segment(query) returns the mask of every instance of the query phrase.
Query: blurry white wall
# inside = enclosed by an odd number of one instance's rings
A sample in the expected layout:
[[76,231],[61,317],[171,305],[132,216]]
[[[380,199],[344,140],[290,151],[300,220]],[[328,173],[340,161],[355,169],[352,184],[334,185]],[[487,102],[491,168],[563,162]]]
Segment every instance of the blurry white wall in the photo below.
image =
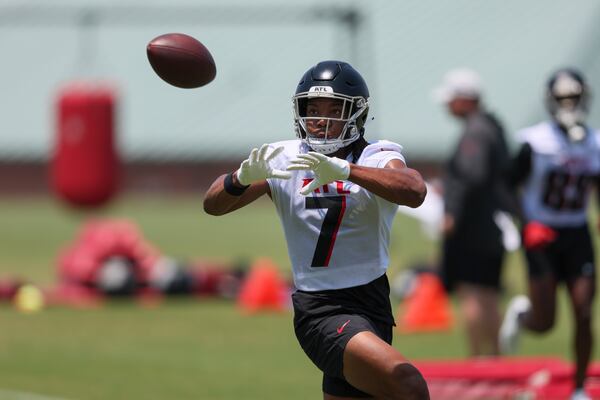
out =
[[[343,59],[354,65],[368,81],[372,96],[371,121],[366,135],[371,138],[386,138],[404,144],[408,158],[436,158],[448,154],[459,128],[446,114],[444,108],[432,102],[430,93],[446,70],[464,65],[476,69],[483,77],[486,91],[485,102],[505,123],[510,138],[517,129],[545,117],[542,102],[543,87],[549,74],[558,67],[570,65],[580,68],[587,76],[593,89],[600,93],[600,54],[596,50],[600,40],[600,2],[593,0],[521,1],[517,0],[389,1],[384,0],[358,1],[290,0],[284,1],[183,0],[145,1],[138,0],[0,1],[0,66],[0,159],[48,159],[53,143],[54,127],[54,102],[59,86],[77,79],[105,80],[117,84],[120,93],[118,138],[122,154],[129,159],[216,159],[239,157],[261,143],[294,137],[290,98],[300,77],[310,66],[323,59]],[[182,32],[196,37],[211,50],[217,65],[217,77],[210,85],[188,91],[168,86],[153,73],[145,57],[146,42],[165,32]],[[600,127],[600,101],[592,104],[591,123]]]

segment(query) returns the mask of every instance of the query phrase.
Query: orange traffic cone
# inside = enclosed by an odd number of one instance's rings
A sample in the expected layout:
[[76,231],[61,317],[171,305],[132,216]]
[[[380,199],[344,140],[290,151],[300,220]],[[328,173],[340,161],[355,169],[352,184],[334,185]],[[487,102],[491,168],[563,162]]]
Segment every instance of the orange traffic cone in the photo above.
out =
[[425,332],[445,330],[449,329],[452,325],[453,320],[448,297],[442,284],[438,277],[434,274],[430,273],[422,273],[417,276],[415,289],[413,291],[405,301],[401,308],[401,312],[399,328],[402,332],[410,333],[415,332]]
[[262,258],[255,261],[251,267],[248,275],[241,286],[237,301],[239,306],[243,311],[250,312],[255,312],[263,310],[280,311],[285,309],[287,293],[287,288],[286,284],[279,274],[277,266],[268,258]]

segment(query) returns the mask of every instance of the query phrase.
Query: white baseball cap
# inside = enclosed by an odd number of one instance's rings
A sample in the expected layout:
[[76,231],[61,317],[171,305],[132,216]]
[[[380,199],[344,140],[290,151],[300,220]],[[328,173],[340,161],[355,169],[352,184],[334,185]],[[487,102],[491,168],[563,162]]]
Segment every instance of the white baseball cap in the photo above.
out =
[[467,68],[458,68],[449,71],[444,75],[442,84],[433,90],[432,96],[435,101],[441,103],[446,103],[455,98],[459,98],[476,99],[480,97],[482,93],[482,83],[479,74],[472,70]]

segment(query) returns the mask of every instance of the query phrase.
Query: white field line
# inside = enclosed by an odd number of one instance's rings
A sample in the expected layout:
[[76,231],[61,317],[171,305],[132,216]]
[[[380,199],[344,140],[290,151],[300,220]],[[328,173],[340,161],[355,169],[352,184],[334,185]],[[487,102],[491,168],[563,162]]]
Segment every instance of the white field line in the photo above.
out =
[[9,390],[4,389],[0,389],[0,400],[70,400],[65,398],[61,397],[48,396],[40,394],[21,391]]

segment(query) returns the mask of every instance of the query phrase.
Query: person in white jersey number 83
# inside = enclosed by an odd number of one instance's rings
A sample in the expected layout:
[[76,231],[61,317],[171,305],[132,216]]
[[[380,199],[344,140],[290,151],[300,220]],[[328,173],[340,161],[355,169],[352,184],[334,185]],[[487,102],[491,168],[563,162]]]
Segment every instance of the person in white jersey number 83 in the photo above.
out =
[[594,337],[592,329],[593,307],[596,288],[596,273],[594,249],[589,229],[587,211],[592,187],[597,186],[600,173],[600,134],[585,123],[590,103],[590,90],[581,72],[571,68],[561,68],[551,75],[546,86],[545,102],[550,119],[519,131],[520,149],[513,163],[510,179],[520,201],[520,218],[523,228],[523,241],[528,269],[529,297],[518,295],[509,303],[500,331],[500,346],[504,353],[515,353],[520,331],[524,329],[538,333],[546,333],[552,329],[556,321],[557,288],[562,282],[567,289],[574,316],[574,329],[573,349],[575,363],[573,400],[586,400],[591,398],[585,393],[584,385],[593,347]]
[[276,208],[284,230],[296,288],[293,295],[295,333],[303,350],[323,374],[322,388],[325,400],[348,398],[429,399],[428,388],[420,372],[391,345],[394,322],[389,297],[389,285],[386,274],[391,225],[399,204],[417,208],[425,199],[426,187],[420,173],[407,167],[399,144],[383,140],[369,142],[364,137],[369,105],[369,90],[361,75],[349,63],[338,61],[323,61],[310,68],[302,77],[293,96],[294,123],[297,138],[263,145],[253,150],[236,171],[218,177],[207,191],[203,207],[209,215],[223,215],[247,205],[265,194],[270,197]]

